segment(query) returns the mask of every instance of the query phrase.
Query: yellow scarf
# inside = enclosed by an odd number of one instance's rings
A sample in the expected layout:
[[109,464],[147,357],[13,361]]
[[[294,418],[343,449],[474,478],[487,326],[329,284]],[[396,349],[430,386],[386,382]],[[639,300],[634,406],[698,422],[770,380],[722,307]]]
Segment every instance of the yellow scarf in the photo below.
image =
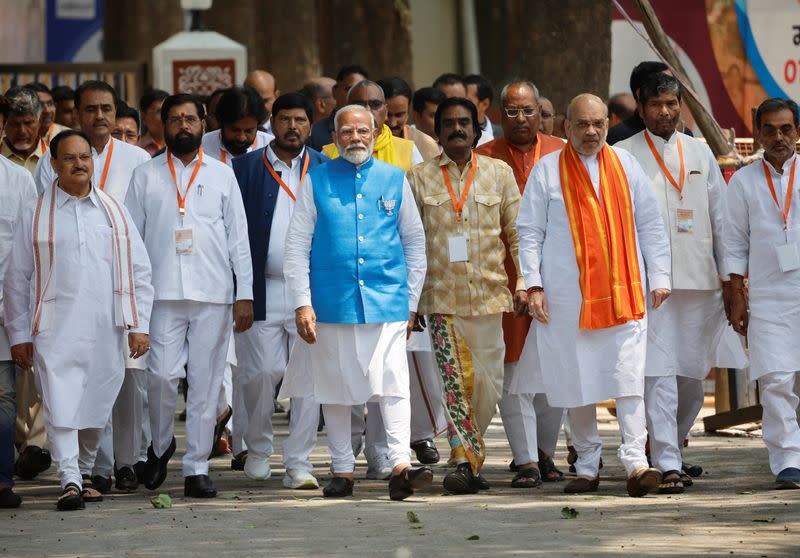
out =
[[[381,134],[377,138],[375,142],[373,155],[378,160],[409,170],[412,165],[412,161],[414,142],[400,138],[394,137],[389,127],[384,124]],[[335,144],[331,143],[323,147],[323,153],[331,159],[337,158],[339,154]]]

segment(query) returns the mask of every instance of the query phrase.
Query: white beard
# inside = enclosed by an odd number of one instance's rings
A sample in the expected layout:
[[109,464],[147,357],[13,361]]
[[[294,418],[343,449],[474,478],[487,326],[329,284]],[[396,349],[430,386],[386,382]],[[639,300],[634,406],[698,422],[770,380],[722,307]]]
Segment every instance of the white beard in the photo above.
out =
[[358,150],[348,151],[341,146],[337,144],[337,149],[341,157],[352,164],[357,166],[366,163],[372,155],[374,148],[374,139],[365,148],[364,150]]

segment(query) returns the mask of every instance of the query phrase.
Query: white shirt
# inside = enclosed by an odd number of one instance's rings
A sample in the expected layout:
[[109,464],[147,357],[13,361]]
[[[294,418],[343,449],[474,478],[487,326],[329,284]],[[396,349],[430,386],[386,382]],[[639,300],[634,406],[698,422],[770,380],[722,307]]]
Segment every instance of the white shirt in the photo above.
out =
[[[317,216],[317,211],[314,200],[311,176],[306,175],[300,190],[296,206],[287,232],[284,256],[284,275],[291,294],[294,308],[311,305],[310,281],[310,252]],[[404,251],[407,272],[409,311],[416,312],[427,268],[424,230],[409,182],[404,178],[402,202],[397,215],[398,230]]]
[[[236,156],[231,154],[222,142],[222,130],[220,129],[204,134],[202,140],[202,147],[205,154],[225,163],[230,167],[232,166],[232,159]],[[258,130],[256,133],[255,143],[248,147],[247,153],[266,146],[274,139],[273,135]]]
[[[109,140],[99,154],[94,147],[92,153],[94,164],[93,184],[99,187],[109,152],[109,146],[113,144],[113,150],[103,191],[123,203],[133,170],[138,166],[150,160],[150,155],[140,147],[126,143],[109,136]],[[48,189],[56,178],[55,172],[51,164],[51,153],[49,149],[38,161],[34,174],[37,189],[39,193]]]
[[424,162],[424,160],[421,154],[416,145],[414,145],[412,149],[412,166],[416,165],[420,163]]
[[[4,157],[0,157],[0,281],[4,279],[9,255],[13,246],[14,231],[20,212],[22,208],[33,203],[36,198],[36,190],[32,176],[24,167],[14,164]],[[5,319],[3,289],[0,289],[0,361],[6,361],[11,360],[9,341],[4,327]]]
[[[296,202],[290,198],[283,188],[279,186],[271,225],[266,274],[275,277],[283,278],[284,253],[287,233]],[[266,150],[268,160],[283,181],[297,198],[300,187],[300,179],[306,151],[304,147],[298,156],[292,159],[290,167],[278,158],[269,145]]]
[[[134,170],[125,203],[145,243],[152,263],[155,300],[189,300],[230,305],[234,299],[233,273],[236,277],[236,300],[252,300],[252,270],[245,212],[239,187],[232,169],[204,154],[201,167],[188,193],[186,189],[199,157],[185,167],[178,157],[171,156],[182,195],[186,196],[184,218],[179,215],[176,187],[169,169],[166,152]],[[177,229],[191,229],[192,253],[180,255],[176,253],[175,235]]]
[[494,131],[490,119],[485,114],[483,125],[482,123],[481,128],[482,132],[477,145],[479,146],[494,140]]
[[[750,381],[770,372],[788,372],[800,370],[800,296],[800,269],[783,272],[778,264],[777,247],[792,243],[800,243],[800,157],[793,155],[782,167],[783,173],[779,176],[770,163],[767,164],[781,209],[775,203],[766,180],[761,159],[737,171],[728,183],[726,200],[725,249],[727,269],[730,273],[749,277],[748,289],[750,314],[748,337],[750,352]],[[782,216],[792,165],[797,163],[792,202],[785,232]]]

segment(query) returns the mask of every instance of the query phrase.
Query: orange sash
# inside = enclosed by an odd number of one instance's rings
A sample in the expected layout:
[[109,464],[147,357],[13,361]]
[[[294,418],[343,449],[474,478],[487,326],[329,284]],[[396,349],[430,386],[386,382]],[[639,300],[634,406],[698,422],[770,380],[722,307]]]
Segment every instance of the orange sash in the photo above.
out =
[[562,191],[575,249],[582,297],[582,302],[579,326],[583,329],[598,329],[616,326],[644,316],[645,306],[639,267],[632,204],[628,182],[619,158],[609,146],[605,145],[598,155],[601,201],[597,197],[587,170],[572,146],[568,144],[560,153],[559,162]]

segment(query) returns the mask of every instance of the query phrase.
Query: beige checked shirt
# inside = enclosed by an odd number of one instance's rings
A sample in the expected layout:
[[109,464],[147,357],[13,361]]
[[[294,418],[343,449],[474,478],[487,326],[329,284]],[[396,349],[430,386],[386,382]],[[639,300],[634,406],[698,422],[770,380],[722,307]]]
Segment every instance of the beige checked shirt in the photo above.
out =
[[[524,290],[524,279],[519,272],[518,237],[515,224],[521,197],[511,167],[502,161],[476,154],[477,166],[473,182],[462,210],[462,221],[458,222],[456,212],[439,166],[446,166],[458,201],[470,175],[471,161],[461,173],[456,164],[444,152],[436,157],[413,167],[407,174],[425,229],[428,264],[427,274],[419,305],[419,314],[436,313],[473,316],[512,311],[512,295],[508,289],[508,280],[504,267],[506,251],[501,234],[506,236],[517,271],[517,290]],[[449,237],[466,236],[468,261],[450,262]]]

